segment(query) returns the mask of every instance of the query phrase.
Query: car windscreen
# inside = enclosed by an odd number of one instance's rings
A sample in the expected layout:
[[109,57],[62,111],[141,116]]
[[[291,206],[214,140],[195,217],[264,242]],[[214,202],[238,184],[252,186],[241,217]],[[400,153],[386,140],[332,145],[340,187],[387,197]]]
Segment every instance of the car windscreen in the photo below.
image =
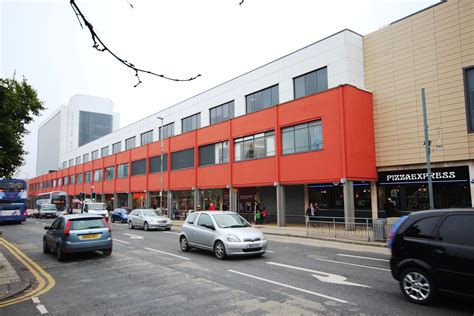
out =
[[91,204],[86,204],[88,208],[88,210],[105,210],[106,208],[107,207],[103,204],[95,203],[89,203]]
[[23,183],[19,182],[11,181],[0,181],[0,191],[7,192],[19,192],[25,189]]
[[155,211],[151,210],[143,210],[144,217],[145,216],[158,216],[158,215]]
[[102,228],[106,227],[102,219],[98,218],[87,218],[85,219],[72,219],[71,221],[71,225],[70,229],[73,230],[82,230],[98,228]]
[[244,218],[237,214],[214,214],[212,215],[217,224],[220,228],[234,228],[249,227],[250,225]]

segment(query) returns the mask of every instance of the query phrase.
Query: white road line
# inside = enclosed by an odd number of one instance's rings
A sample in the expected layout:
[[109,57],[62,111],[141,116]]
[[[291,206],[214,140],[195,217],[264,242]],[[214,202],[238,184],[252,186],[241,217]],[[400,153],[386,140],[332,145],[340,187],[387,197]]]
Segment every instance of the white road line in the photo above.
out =
[[122,235],[124,235],[128,236],[132,239],[144,239],[144,237],[142,236],[132,234],[126,233],[122,233]]
[[179,235],[181,234],[176,232],[171,232],[167,231],[162,233],[170,234]]
[[388,269],[381,268],[369,266],[357,264],[349,263],[338,261],[325,259],[317,258],[312,257],[313,259],[321,261],[334,263],[346,265],[361,267],[371,269],[377,270],[386,271],[390,272],[392,270]]
[[390,262],[391,261],[387,259],[383,259],[367,257],[353,255],[341,254],[336,254],[339,256],[355,258],[365,259],[370,260],[386,262]]
[[38,305],[36,306],[39,311],[41,314],[45,314],[48,313],[48,312],[44,305]]
[[272,251],[266,250],[266,252],[270,253],[274,253],[274,251]]
[[33,304],[34,302],[36,304],[41,302],[38,297],[32,297]]
[[162,251],[150,248],[144,248],[150,251],[156,252],[172,256],[186,260],[190,260],[189,258],[177,255]]
[[130,242],[123,241],[115,238],[113,238],[113,241],[117,241],[117,242],[126,244],[130,244]]
[[329,296],[311,291],[296,287],[278,282],[251,275],[244,273],[232,270],[227,270],[230,272],[248,277],[273,284],[285,287],[298,291],[328,299],[336,301],[342,303],[348,303],[347,301]]

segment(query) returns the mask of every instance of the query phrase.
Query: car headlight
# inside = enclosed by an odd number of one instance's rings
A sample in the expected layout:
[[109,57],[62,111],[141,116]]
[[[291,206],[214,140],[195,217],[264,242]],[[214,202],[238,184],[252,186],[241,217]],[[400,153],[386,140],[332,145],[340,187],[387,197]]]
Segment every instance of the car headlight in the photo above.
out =
[[239,242],[241,241],[239,237],[233,234],[228,234],[226,237],[227,241],[232,242]]

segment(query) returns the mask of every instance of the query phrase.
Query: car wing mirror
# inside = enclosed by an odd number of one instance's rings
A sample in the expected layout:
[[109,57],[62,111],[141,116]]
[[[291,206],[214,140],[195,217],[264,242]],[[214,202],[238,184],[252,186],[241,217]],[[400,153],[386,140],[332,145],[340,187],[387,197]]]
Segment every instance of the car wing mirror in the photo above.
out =
[[44,230],[49,230],[52,228],[50,226],[46,226],[45,225]]

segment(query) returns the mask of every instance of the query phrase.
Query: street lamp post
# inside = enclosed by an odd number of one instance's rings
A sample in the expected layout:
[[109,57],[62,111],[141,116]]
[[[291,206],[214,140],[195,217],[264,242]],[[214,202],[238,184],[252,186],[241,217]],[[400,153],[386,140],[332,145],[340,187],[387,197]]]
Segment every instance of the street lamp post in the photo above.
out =
[[163,214],[163,202],[162,204],[163,196],[163,118],[161,117],[157,117],[160,121],[161,119],[161,126],[159,135],[160,141],[161,150],[160,151],[160,210]]

